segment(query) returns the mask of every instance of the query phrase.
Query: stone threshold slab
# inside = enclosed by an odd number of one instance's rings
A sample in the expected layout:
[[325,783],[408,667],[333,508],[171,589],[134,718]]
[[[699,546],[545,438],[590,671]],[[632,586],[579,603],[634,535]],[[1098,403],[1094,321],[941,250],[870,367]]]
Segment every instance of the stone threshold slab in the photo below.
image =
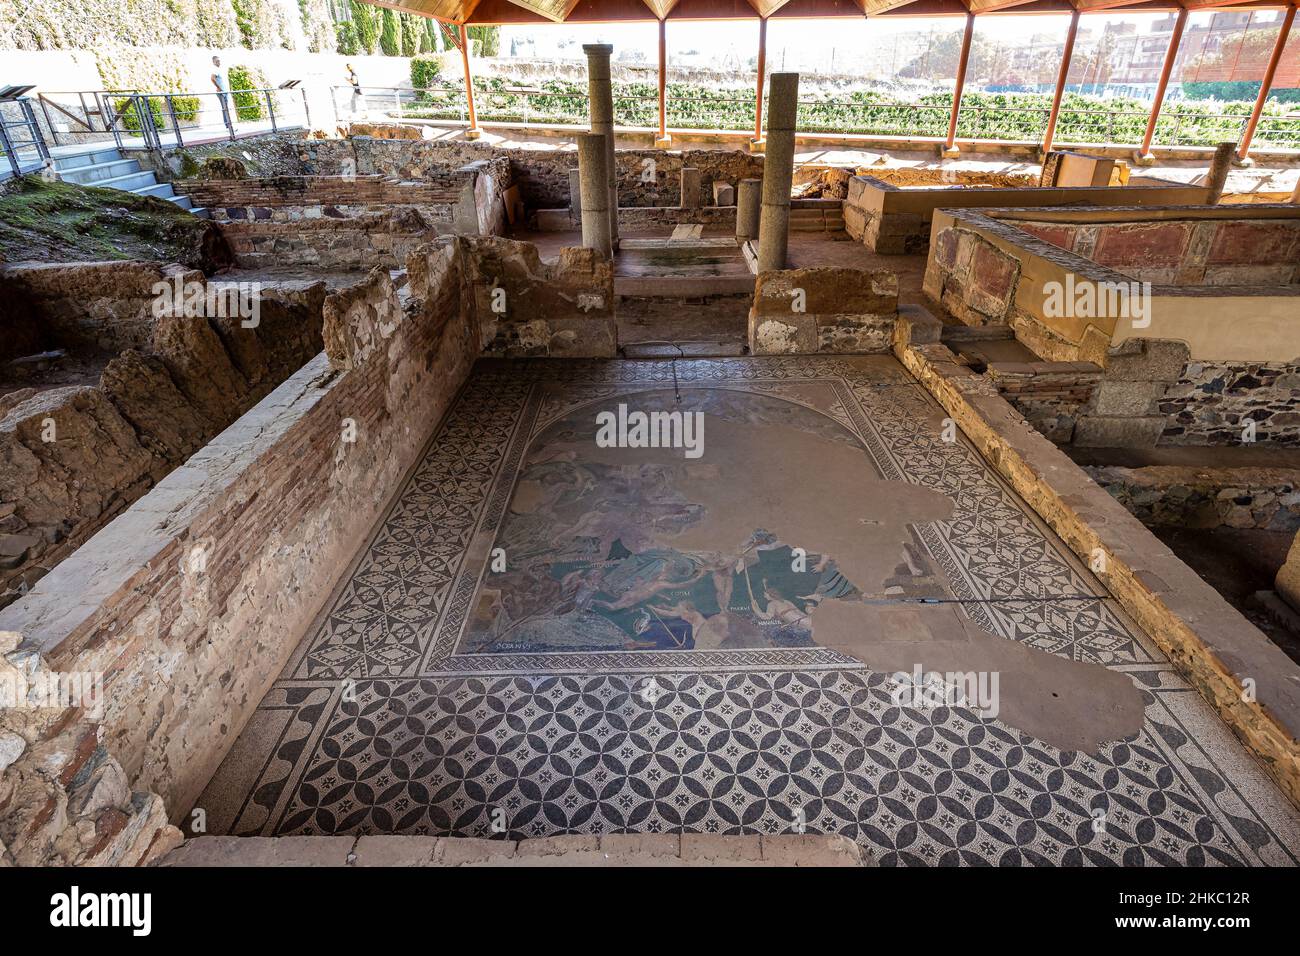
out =
[[154,865],[166,867],[297,866],[340,867],[600,866],[607,867],[657,866],[870,867],[877,863],[847,836],[817,834],[759,835],[664,834],[567,835],[525,840],[407,836],[314,836],[246,837],[206,836],[188,840]]

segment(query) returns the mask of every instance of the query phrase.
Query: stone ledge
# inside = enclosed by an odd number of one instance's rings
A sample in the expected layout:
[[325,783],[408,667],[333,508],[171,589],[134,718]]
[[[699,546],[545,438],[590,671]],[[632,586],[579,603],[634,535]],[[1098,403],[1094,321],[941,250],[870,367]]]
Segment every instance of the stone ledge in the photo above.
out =
[[669,833],[661,834],[564,835],[524,840],[403,836],[324,837],[250,837],[206,836],[188,840],[154,865],[173,867],[214,866],[341,866],[364,867],[397,866],[434,867],[525,866],[813,866],[849,867],[876,866],[876,860],[844,836],[805,834],[731,836]]
[[[894,349],[896,357],[936,398],[986,460],[1086,563],[1103,556],[1106,570],[1098,575],[1118,603],[1147,633],[1265,767],[1291,801],[1300,804],[1300,668],[1145,528],[989,386],[986,375],[962,374],[943,345],[913,345],[908,338],[909,325],[901,322]],[[1253,697],[1243,691],[1246,680],[1252,681]]]

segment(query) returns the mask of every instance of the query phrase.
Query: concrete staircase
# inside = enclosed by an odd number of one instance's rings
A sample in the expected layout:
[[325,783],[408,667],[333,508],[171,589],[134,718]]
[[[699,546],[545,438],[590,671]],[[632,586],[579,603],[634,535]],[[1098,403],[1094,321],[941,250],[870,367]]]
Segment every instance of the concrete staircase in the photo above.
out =
[[171,183],[159,183],[152,171],[142,170],[138,161],[125,159],[116,148],[103,148],[54,158],[55,169],[62,180],[88,186],[118,189],[140,195],[154,196],[168,201],[203,218],[207,218],[207,210],[196,208],[189,197],[176,194]]

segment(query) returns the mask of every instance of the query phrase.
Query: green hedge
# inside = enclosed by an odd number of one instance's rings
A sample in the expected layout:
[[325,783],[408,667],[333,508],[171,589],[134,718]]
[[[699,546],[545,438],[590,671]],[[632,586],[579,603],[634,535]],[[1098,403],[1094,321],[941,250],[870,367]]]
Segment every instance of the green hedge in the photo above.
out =
[[438,81],[441,69],[441,60],[435,56],[419,56],[411,58],[409,66],[411,83],[417,89],[421,89],[436,85]]
[[[924,94],[899,105],[894,94],[860,91],[833,97],[807,94],[799,106],[800,131],[939,137],[946,135],[952,101],[951,93]],[[586,83],[563,80],[532,81],[505,77],[475,77],[475,98],[480,121],[582,124],[587,123]],[[958,125],[958,137],[1034,141],[1042,138],[1051,101],[1050,94],[966,92]],[[1064,96],[1056,135],[1057,141],[1139,143],[1144,135],[1150,105],[1138,100],[1069,93]],[[667,101],[668,125],[674,128],[748,130],[754,127],[754,98],[751,86],[703,87],[693,84],[669,83]],[[1236,139],[1253,106],[1252,100],[1166,102],[1157,127],[1157,145],[1209,146]],[[614,83],[615,117],[619,124],[652,127],[657,124],[656,87],[650,83]],[[1300,147],[1300,116],[1287,114],[1285,104],[1269,101],[1256,143]],[[450,119],[460,117],[464,101],[457,84],[424,98],[407,116]],[[528,96],[507,92],[507,88],[527,86],[542,91]]]
[[[176,120],[183,124],[195,121],[200,109],[199,97],[191,96],[173,96],[171,103]],[[114,111],[120,115],[122,128],[135,134],[141,131],[139,115],[130,98],[123,97],[114,102]],[[150,114],[153,127],[160,130],[170,128],[172,124],[171,117],[166,106],[166,100],[158,96],[147,99],[147,108]]]
[[265,94],[251,91],[266,87],[266,80],[259,70],[253,67],[231,66],[228,72],[231,95],[237,119],[247,121],[253,121],[265,118],[267,114]]

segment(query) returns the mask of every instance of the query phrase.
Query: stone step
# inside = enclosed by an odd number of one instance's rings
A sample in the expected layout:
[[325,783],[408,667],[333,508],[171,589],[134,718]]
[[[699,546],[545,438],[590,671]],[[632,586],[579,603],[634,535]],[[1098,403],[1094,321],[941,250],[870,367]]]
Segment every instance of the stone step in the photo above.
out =
[[98,185],[106,181],[120,178],[141,171],[139,161],[119,159],[111,161],[87,164],[64,170],[58,170],[63,180],[85,185]]
[[67,156],[55,157],[55,169],[60,172],[98,164],[119,161],[124,159],[116,148],[106,148]]

